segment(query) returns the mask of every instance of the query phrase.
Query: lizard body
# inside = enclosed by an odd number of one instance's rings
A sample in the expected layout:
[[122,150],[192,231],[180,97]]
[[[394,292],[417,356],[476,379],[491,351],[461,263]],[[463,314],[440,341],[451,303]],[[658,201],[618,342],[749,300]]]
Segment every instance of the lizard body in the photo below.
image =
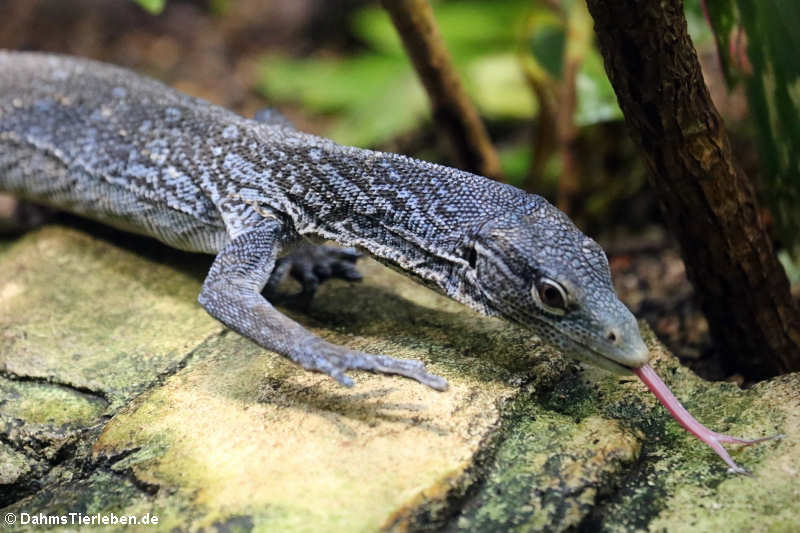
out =
[[343,146],[329,140],[301,132],[269,116],[265,122],[252,121],[128,71],[88,60],[36,53],[0,52],[0,189],[124,229],[148,235],[176,248],[218,255],[198,299],[208,312],[238,332],[310,369],[326,372],[345,384],[351,381],[343,372],[353,367],[406,375],[441,389],[447,383],[426,373],[420,364],[360,353],[326,343],[275,310],[259,293],[269,280],[279,255],[303,238],[328,239],[363,251],[482,313],[503,316],[528,327],[569,354],[617,371],[646,364],[648,356],[633,316],[615,296],[604,251],[543,198],[470,173],[397,155]]
[[328,374],[346,386],[353,383],[344,372],[354,369],[402,375],[443,391],[447,381],[427,372],[421,362],[363,353],[326,342],[276,310],[265,297],[290,268],[312,295],[317,283],[332,275],[357,280],[356,251],[306,247],[302,262],[280,257],[304,239],[329,240],[360,250],[484,314],[502,317],[525,327],[566,354],[616,372],[635,372],[680,423],[713,449],[736,472],[744,472],[721,447],[723,442],[749,444],[776,437],[748,440],[716,433],[698,423],[680,404],[647,363],[649,354],[632,313],[615,296],[605,252],[543,198],[466,172],[397,155],[337,145],[333,141],[297,131],[281,117],[266,112],[253,121],[120,68],[66,56],[0,51],[0,190],[155,238],[175,248],[217,255],[197,299],[212,316],[262,346],[287,357],[304,368]]

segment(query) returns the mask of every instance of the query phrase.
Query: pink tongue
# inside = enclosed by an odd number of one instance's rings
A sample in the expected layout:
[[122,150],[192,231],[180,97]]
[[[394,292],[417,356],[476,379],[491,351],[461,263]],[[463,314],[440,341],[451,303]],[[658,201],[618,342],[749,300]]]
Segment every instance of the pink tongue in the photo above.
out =
[[744,469],[738,466],[731,458],[721,443],[726,442],[748,445],[764,441],[784,437],[781,435],[749,440],[717,433],[707,428],[700,423],[682,406],[669,389],[649,365],[644,365],[643,367],[631,369],[657,397],[679,424],[713,449],[729,466],[732,473],[749,473]]

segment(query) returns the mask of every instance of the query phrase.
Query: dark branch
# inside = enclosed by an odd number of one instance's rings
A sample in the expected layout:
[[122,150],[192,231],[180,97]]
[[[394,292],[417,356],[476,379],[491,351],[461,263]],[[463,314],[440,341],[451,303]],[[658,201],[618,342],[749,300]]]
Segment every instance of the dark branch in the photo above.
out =
[[500,178],[501,172],[499,160],[480,117],[468,97],[453,66],[452,61],[438,30],[431,7],[426,0],[382,0],[383,5],[389,13],[430,99],[435,122],[452,146],[457,165],[466,170],[489,177]]

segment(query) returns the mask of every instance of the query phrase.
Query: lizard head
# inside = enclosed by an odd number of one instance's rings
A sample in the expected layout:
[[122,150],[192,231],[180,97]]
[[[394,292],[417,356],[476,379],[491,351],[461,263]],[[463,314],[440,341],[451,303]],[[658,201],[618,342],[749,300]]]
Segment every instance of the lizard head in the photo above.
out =
[[484,300],[493,312],[534,331],[543,339],[574,358],[620,373],[643,366],[649,359],[649,351],[642,340],[636,318],[618,298],[612,285],[609,265],[603,249],[593,240],[583,234],[564,214],[539,196],[529,196],[530,201],[522,212],[507,215],[484,224],[473,242],[475,279]]

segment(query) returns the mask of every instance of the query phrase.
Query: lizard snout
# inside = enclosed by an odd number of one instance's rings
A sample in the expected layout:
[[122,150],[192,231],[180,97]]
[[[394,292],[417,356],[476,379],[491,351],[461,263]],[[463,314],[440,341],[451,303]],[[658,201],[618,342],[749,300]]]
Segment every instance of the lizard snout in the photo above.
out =
[[605,340],[611,347],[611,359],[624,366],[630,368],[639,368],[648,363],[650,356],[649,350],[642,339],[638,324],[632,314],[623,326],[616,325],[608,327],[605,332]]

